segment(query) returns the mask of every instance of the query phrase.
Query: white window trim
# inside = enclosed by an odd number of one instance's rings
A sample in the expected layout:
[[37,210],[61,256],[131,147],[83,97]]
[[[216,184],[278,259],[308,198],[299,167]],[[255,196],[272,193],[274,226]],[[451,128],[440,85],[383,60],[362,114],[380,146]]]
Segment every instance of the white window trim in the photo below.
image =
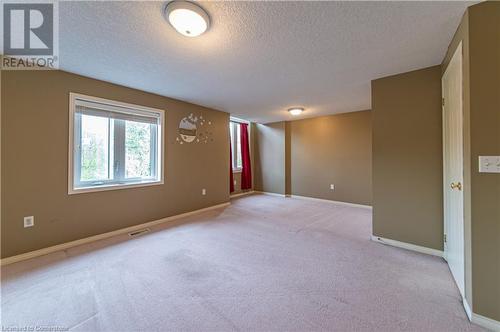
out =
[[230,122],[244,123],[250,125],[250,122],[246,120],[239,118],[231,116],[230,117]]
[[[160,185],[164,185],[164,170],[165,146],[164,142],[165,134],[165,110],[127,103],[76,93],[70,92],[69,97],[69,129],[68,152],[68,195],[76,194],[125,189]],[[74,188],[74,130],[75,104],[77,99],[87,100],[99,103],[108,104],[129,108],[141,111],[159,113],[159,129],[158,131],[161,150],[158,146],[158,176],[158,180],[154,181],[146,181],[142,183],[135,182],[128,184],[109,184],[105,186],[95,187]]]
[[[249,125],[250,127],[250,121],[243,119],[231,116],[230,117],[230,122],[239,123],[244,123]],[[232,171],[234,173],[241,173],[242,171],[242,167],[240,167],[234,168],[233,166]],[[249,131],[248,135],[250,140],[251,131]],[[233,155],[233,159],[234,161],[234,157]]]
[[[232,172],[235,173],[241,173],[242,171],[242,167],[235,167],[234,165],[236,164],[237,160],[237,152],[238,148],[236,147],[232,139],[231,134],[230,136],[232,153]],[[231,116],[230,120],[230,124],[231,126],[234,125],[233,130],[234,132],[235,130],[235,136],[237,131],[236,128],[236,124],[237,126],[240,122],[235,121]],[[236,139],[234,141],[237,141],[237,137]]]

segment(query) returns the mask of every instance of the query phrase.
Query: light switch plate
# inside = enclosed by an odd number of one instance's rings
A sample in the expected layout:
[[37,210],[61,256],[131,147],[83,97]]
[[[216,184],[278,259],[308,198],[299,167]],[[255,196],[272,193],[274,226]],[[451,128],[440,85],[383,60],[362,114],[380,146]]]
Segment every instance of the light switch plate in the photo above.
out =
[[479,156],[479,172],[482,173],[500,173],[500,156]]

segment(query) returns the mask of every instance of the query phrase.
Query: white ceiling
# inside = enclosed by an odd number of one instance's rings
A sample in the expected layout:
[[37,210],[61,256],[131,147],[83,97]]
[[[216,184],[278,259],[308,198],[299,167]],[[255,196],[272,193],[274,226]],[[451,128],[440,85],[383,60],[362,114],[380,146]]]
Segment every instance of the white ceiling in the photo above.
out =
[[255,2],[200,2],[211,16],[212,24],[208,32],[196,39],[180,35],[164,21],[161,11],[163,2],[102,2],[86,1],[82,2],[59,2],[60,68],[67,71],[183,100],[228,112],[235,116],[262,123],[290,119],[286,109],[293,106],[305,106],[304,117],[371,109],[370,80],[380,77],[439,64],[466,8],[471,2]]

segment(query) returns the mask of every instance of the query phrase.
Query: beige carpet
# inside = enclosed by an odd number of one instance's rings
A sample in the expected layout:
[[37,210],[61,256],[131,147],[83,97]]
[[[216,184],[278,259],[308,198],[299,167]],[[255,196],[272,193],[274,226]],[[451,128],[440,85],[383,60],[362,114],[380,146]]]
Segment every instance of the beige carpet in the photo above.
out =
[[460,301],[460,296],[443,259],[382,245],[369,240],[371,233],[371,211],[329,203],[259,195],[233,200],[231,207],[206,213],[155,228],[153,233],[132,239],[122,236],[8,266],[2,269],[2,324],[4,328],[39,326],[85,331],[124,331],[129,330],[158,331],[319,331],[476,331],[481,329],[468,322]]

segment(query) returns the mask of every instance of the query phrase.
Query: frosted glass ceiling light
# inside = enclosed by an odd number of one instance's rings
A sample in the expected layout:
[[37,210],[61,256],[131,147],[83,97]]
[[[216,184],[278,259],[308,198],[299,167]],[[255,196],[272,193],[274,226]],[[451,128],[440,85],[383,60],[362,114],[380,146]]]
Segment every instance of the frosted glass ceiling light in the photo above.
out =
[[288,109],[288,111],[291,115],[296,116],[301,114],[304,110],[305,109],[301,108],[295,107],[296,108],[292,108]]
[[184,1],[173,1],[166,4],[163,14],[165,18],[172,26],[176,31],[185,36],[194,37],[201,35],[209,28],[210,20],[206,11],[195,3]]

